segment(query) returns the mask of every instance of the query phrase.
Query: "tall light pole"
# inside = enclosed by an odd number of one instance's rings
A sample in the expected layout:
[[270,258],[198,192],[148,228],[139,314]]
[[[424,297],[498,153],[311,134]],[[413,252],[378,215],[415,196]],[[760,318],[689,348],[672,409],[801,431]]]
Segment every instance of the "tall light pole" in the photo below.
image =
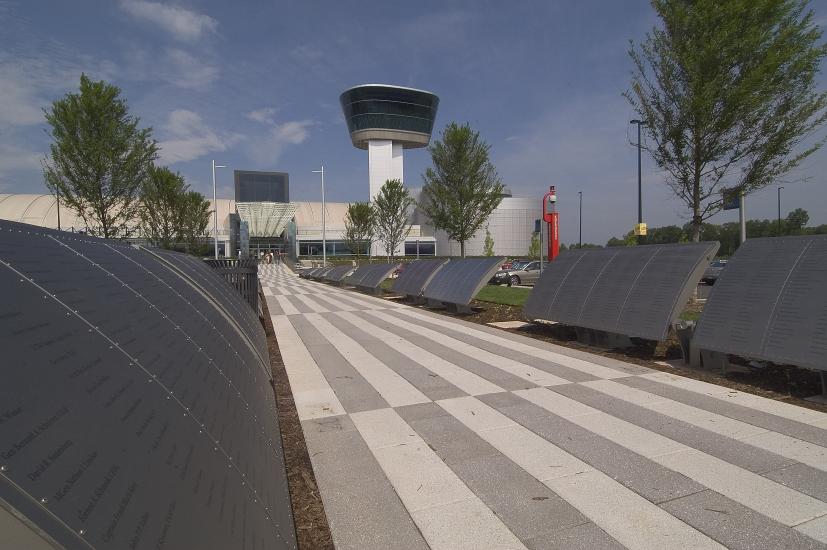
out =
[[579,199],[579,249],[582,249],[582,201],[583,195],[582,191],[578,191]]
[[217,209],[216,184],[216,177],[215,172],[216,168],[223,168],[227,166],[223,165],[217,165],[214,159],[212,161],[212,173],[213,195],[214,223],[214,256],[217,261],[219,256],[218,251],[218,220]]
[[778,193],[778,201],[777,199],[778,207],[778,215],[777,220],[778,230],[778,234],[780,237],[781,233],[781,190],[785,188],[783,186],[779,186],[777,191]]
[[[641,126],[646,125],[647,121],[636,119],[632,119],[629,124],[637,124],[637,142],[638,164],[638,228],[643,222],[642,209],[641,160]],[[640,245],[645,244],[645,236],[639,234],[636,243]]]
[[315,170],[311,172],[316,173],[320,173],[321,177],[321,186],[322,208],[322,227],[323,259],[323,267],[326,267],[326,210],[325,201],[324,178],[324,166],[322,165],[321,169],[317,171]]

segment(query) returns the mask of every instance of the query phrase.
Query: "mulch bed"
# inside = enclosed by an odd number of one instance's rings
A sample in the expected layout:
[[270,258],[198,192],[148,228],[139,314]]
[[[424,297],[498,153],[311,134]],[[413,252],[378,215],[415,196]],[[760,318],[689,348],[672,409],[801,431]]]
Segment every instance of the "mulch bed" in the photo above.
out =
[[278,410],[278,416],[297,539],[299,550],[333,549],[334,547],[322,500],[318,488],[291,390],[288,377],[284,366],[264,296],[259,294],[264,313],[263,324],[266,332],[273,379],[272,383]]
[[[682,358],[680,348],[673,331],[664,343],[641,342],[634,348],[622,350],[609,350],[578,343],[574,328],[566,325],[533,324],[517,329],[500,329],[575,349],[702,381],[819,411],[827,412],[827,404],[811,402],[803,398],[822,393],[819,373],[789,365],[768,364],[760,368],[747,367],[747,361],[730,355],[730,361],[745,367],[745,372],[733,370],[725,374],[692,368],[688,365],[669,366],[658,363],[669,360]],[[430,309],[434,312],[480,324],[504,321],[524,320],[521,307],[478,301],[474,300],[470,304],[474,312],[470,314],[454,314],[442,309]],[[699,305],[691,303],[686,306],[689,311],[700,310]]]

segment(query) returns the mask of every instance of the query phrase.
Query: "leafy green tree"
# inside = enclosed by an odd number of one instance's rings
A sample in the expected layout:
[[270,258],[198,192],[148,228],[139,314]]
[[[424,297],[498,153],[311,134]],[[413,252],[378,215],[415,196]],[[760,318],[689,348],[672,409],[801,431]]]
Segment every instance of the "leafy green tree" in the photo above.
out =
[[195,191],[188,191],[184,194],[180,227],[179,241],[184,243],[188,252],[194,254],[203,254],[203,250],[207,233],[207,229],[212,213],[210,201],[205,198],[202,194]]
[[785,222],[782,227],[782,230],[785,230],[787,235],[800,235],[809,221],[809,216],[806,210],[798,208],[789,213],[786,218]]
[[46,185],[70,209],[84,221],[87,233],[108,238],[128,236],[135,227],[140,208],[140,190],[157,155],[157,145],[151,137],[151,128],[139,129],[139,119],[129,114],[126,101],[120,97],[120,89],[103,81],[95,82],[81,74],[79,93],[70,93],[53,103],[45,112],[52,140],[49,153],[42,163]]
[[181,175],[164,167],[152,167],[149,172],[149,176],[142,189],[140,215],[142,235],[156,246],[170,250],[177,244],[184,245],[189,252],[195,251],[205,236],[211,213],[210,204],[199,192],[191,191]]
[[344,226],[343,239],[349,248],[356,256],[357,264],[361,253],[367,254],[374,231],[374,210],[368,202],[357,202],[348,205]]
[[449,123],[442,133],[442,138],[429,147],[433,166],[427,169],[423,177],[425,184],[422,190],[420,206],[436,228],[444,230],[449,238],[460,243],[461,256],[465,258],[465,244],[479,229],[501,202],[503,187],[496,170],[489,160],[490,146],[468,125]]
[[651,142],[646,148],[660,168],[666,172],[666,182],[691,211],[691,239],[698,242],[703,222],[722,208],[721,188],[726,187],[751,192],[773,183],[822,146],[824,139],[808,145],[803,141],[827,119],[827,92],[818,92],[816,78],[821,60],[827,52],[805,0],[651,0],[662,23],[648,34],[645,42],[628,50],[634,65],[630,90],[623,94],[646,124],[645,131]]
[[168,250],[178,241],[181,234],[183,203],[187,187],[182,176],[164,167],[151,167],[142,189],[140,215],[142,235],[154,245]]
[[484,256],[489,257],[494,256],[494,240],[489,230],[488,226],[486,226],[486,234],[484,242]]
[[530,244],[528,252],[528,257],[531,259],[535,259],[539,258],[540,246],[540,240],[539,233],[533,231],[531,238]]
[[400,180],[386,180],[373,200],[373,212],[376,235],[385,248],[389,263],[395,255],[396,250],[403,242],[411,227],[408,222],[409,210],[416,203]]

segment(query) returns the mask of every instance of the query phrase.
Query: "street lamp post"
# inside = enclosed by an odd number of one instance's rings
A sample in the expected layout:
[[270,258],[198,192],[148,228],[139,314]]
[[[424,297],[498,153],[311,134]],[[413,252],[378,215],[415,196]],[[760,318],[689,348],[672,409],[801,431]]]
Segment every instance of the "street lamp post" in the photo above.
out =
[[322,166],[320,170],[317,171],[315,170],[311,172],[316,173],[320,173],[321,177],[321,186],[322,208],[322,233],[323,255],[323,267],[326,267],[326,210],[325,201],[324,178],[324,166]]
[[777,191],[778,193],[778,201],[777,199],[778,209],[777,218],[778,234],[780,237],[781,233],[781,190],[785,188],[783,186],[779,186]]
[[579,249],[582,249],[582,201],[583,195],[582,191],[578,191],[579,199]]
[[214,224],[214,256],[217,261],[219,256],[218,251],[218,218],[217,209],[216,184],[216,177],[215,172],[216,168],[223,168],[227,166],[223,165],[217,165],[214,159],[212,161],[212,173],[213,195]]
[[[632,119],[629,124],[637,124],[637,142],[638,164],[638,228],[643,222],[642,209],[641,160],[641,126],[646,125],[647,121],[636,119]],[[636,243],[640,245],[645,244],[645,236],[639,234]]]

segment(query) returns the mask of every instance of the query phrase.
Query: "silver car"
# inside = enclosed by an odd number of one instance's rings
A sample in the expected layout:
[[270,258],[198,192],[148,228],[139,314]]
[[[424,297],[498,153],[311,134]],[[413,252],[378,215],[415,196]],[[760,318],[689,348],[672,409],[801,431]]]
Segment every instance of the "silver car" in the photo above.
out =
[[[494,281],[498,284],[507,284],[508,286],[521,285],[534,285],[539,278],[540,274],[540,261],[533,261],[526,264],[523,264],[511,269],[498,271],[494,277]],[[544,261],[543,266],[548,265]]]

